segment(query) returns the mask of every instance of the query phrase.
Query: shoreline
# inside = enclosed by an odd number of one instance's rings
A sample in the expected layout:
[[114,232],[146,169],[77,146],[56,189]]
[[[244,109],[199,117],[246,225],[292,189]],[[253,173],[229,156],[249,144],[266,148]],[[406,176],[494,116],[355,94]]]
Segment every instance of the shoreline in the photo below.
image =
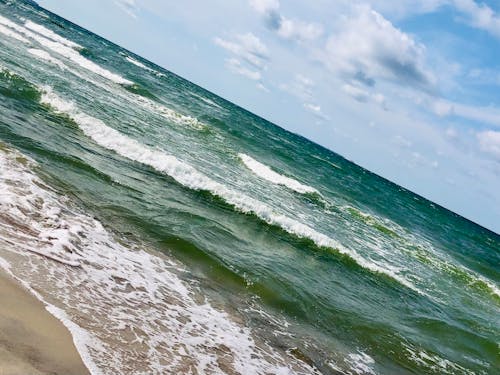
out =
[[40,375],[90,375],[89,371],[84,364],[74,344],[72,335],[62,322],[54,316],[47,310],[45,305],[34,296],[22,285],[4,270],[0,268],[0,324],[0,375],[17,375],[21,374]]

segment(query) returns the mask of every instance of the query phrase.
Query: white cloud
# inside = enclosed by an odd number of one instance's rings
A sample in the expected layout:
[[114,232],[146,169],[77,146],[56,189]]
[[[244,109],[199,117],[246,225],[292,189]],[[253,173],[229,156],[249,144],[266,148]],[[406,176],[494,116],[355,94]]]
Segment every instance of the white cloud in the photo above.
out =
[[400,135],[397,135],[392,138],[391,142],[399,147],[405,148],[409,148],[412,146],[412,142]]
[[490,106],[474,106],[450,101],[443,99],[435,100],[435,98],[431,98],[432,102],[425,101],[423,104],[430,106],[434,113],[441,117],[451,116],[455,116],[481,123],[482,124],[487,124],[500,127],[500,110],[498,107]]
[[435,114],[441,117],[447,116],[452,114],[454,110],[454,108],[453,104],[445,100],[437,100],[432,103],[432,109]]
[[259,82],[260,83],[257,83],[256,87],[260,90],[265,91],[263,92],[269,93],[270,91],[263,83]]
[[369,3],[373,6],[373,8],[382,13],[397,18],[403,18],[415,14],[419,14],[432,12],[436,10],[441,6],[449,2],[449,0],[396,0],[398,1],[390,0],[373,0]]
[[258,37],[251,33],[247,33],[245,34],[239,34],[234,37],[235,41],[229,41],[218,37],[214,38],[214,43],[235,55],[237,57],[258,68],[263,68],[265,64],[269,59],[268,50],[264,43],[263,44]]
[[484,3],[479,4],[472,0],[452,0],[452,4],[461,12],[468,16],[468,23],[472,26],[486,31],[499,38],[500,38],[500,15]]
[[276,31],[279,36],[284,39],[293,40],[297,42],[303,42],[315,40],[323,34],[323,28],[319,23],[307,22],[297,19],[291,19],[280,14],[280,4],[278,0],[250,0],[249,3],[252,8],[264,16],[267,26],[272,30]]
[[305,109],[313,114],[318,118],[322,120],[329,120],[329,117],[323,113],[320,105],[312,103],[304,103],[303,106]]
[[315,85],[313,81],[309,78],[300,74],[296,74],[292,82],[288,84],[284,84],[280,85],[281,89],[298,98],[304,101],[309,101],[313,100],[313,89]]
[[342,91],[357,101],[363,103],[369,102],[371,101],[376,103],[381,106],[385,110],[387,110],[387,106],[386,99],[384,95],[380,93],[373,93],[366,89],[362,87],[357,83],[351,84],[347,83],[342,86]]
[[342,86],[342,90],[350,96],[356,100],[360,102],[367,102],[370,96],[369,92],[366,90],[358,86],[355,86],[350,84],[346,84]]
[[278,10],[280,6],[279,0],[250,0],[249,2],[252,8],[254,8],[257,12],[265,14],[272,11],[278,11]]
[[425,47],[407,34],[396,28],[381,15],[367,6],[357,6],[355,16],[346,19],[340,32],[331,36],[327,41],[325,53],[320,53],[319,57],[332,71],[346,75],[350,79],[355,79],[367,85],[374,85],[377,79],[387,79],[407,86],[422,88],[429,88],[434,80],[430,72],[424,68],[425,52]]
[[280,37],[287,39],[298,41],[308,41],[315,40],[323,34],[323,28],[320,24],[314,23],[310,23],[304,22],[300,20],[289,19],[284,17],[281,17],[279,28],[277,28],[277,32]]
[[231,72],[245,77],[253,81],[257,81],[257,88],[264,91],[269,91],[266,86],[262,83],[262,72],[267,68],[267,64],[269,60],[269,54],[267,46],[256,36],[250,32],[245,34],[238,34],[234,36],[232,41],[224,39],[218,37],[214,38],[214,43],[232,54],[231,58],[226,59],[226,66]]
[[250,69],[244,66],[238,59],[234,58],[231,58],[226,60],[226,65],[229,69],[231,71],[234,73],[241,75],[251,80],[258,81],[262,79],[261,73],[259,71],[253,70]]
[[292,82],[288,84],[283,84],[279,86],[282,90],[299,99],[302,103],[303,108],[317,117],[323,120],[329,119],[327,115],[323,113],[320,105],[316,103],[313,92],[316,85],[313,80],[308,77],[301,74],[296,74]]
[[490,131],[484,131],[477,134],[477,137],[479,144],[480,149],[484,152],[488,153],[492,155],[500,160],[500,132],[494,131],[488,130]]
[[127,14],[131,17],[136,19],[137,15],[138,7],[136,3],[136,0],[114,0],[114,3],[119,7]]

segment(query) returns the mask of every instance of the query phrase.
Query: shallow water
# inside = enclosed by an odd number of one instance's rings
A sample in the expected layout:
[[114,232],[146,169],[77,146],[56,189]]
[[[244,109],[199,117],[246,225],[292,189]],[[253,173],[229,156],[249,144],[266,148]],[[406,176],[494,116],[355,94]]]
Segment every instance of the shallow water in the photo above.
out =
[[48,12],[21,2],[0,1],[0,245],[1,264],[51,306],[51,311],[67,324],[88,367],[95,373],[228,373],[473,374],[495,374],[500,366],[500,240],[499,236],[355,165],[336,154],[284,130],[119,47]]

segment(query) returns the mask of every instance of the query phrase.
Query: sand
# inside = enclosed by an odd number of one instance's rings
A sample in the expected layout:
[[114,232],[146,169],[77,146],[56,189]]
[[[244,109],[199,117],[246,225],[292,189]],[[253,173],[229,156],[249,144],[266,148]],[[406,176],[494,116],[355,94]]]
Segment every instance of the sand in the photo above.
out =
[[44,305],[4,272],[0,270],[0,375],[72,375],[89,374],[80,357],[73,343],[71,335],[61,322],[54,317],[45,309]]

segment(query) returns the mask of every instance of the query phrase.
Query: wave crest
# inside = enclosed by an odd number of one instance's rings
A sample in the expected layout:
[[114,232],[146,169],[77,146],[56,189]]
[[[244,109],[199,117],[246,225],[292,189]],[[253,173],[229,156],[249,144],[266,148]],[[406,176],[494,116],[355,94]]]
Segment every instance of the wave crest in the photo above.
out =
[[303,184],[296,180],[286,176],[280,174],[274,171],[269,167],[259,162],[246,154],[240,153],[238,155],[246,167],[250,169],[253,173],[262,178],[274,184],[282,185],[287,187],[290,189],[302,194],[312,193],[319,194],[318,190],[314,188],[307,185]]

